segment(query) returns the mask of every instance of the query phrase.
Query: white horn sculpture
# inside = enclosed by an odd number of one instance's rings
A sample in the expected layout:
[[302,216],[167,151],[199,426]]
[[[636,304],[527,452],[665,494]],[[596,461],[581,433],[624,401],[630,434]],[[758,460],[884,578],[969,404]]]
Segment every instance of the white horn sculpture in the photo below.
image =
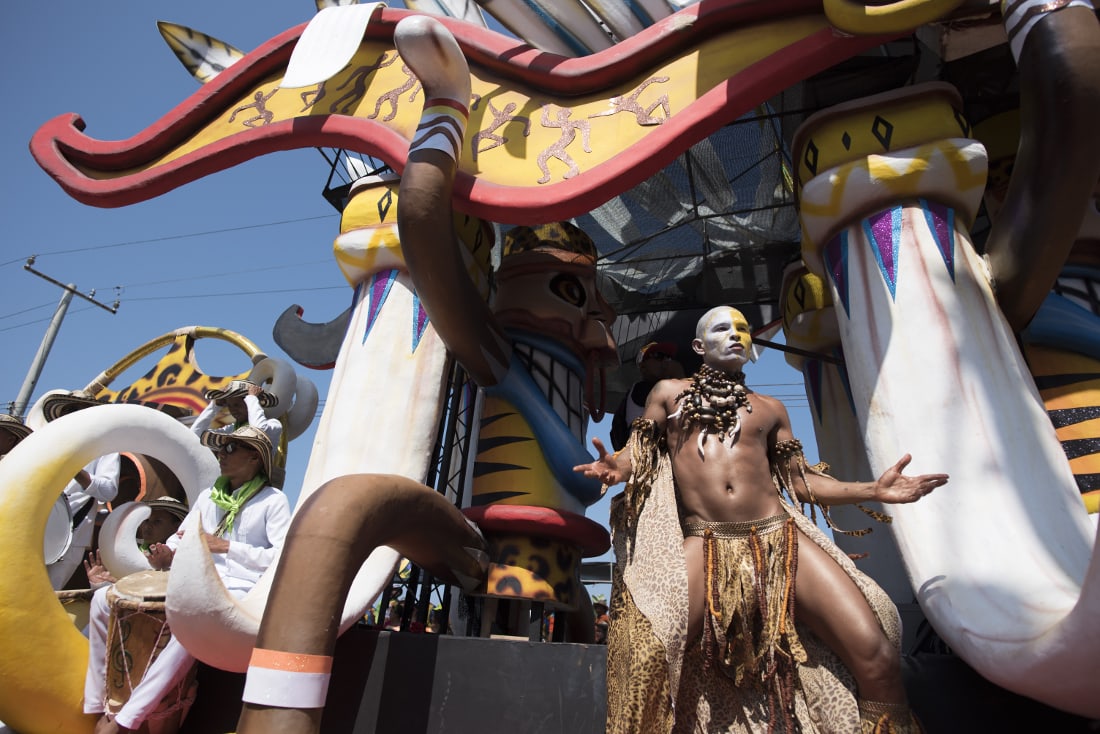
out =
[[158,458],[176,475],[191,501],[218,476],[217,464],[209,450],[201,446],[190,430],[166,414],[137,405],[113,404],[89,408],[63,417],[38,428],[0,461],[0,513],[6,528],[0,536],[0,560],[5,570],[0,576],[0,688],[0,720],[19,731],[91,732],[95,721],[81,712],[88,649],[86,638],[73,626],[51,587],[44,564],[42,547],[46,520],[52,505],[71,477],[96,456],[127,450]]
[[[978,142],[957,135],[966,131],[953,90],[944,84],[906,89],[910,96],[881,95],[820,113],[806,123],[795,139],[795,160],[813,147],[816,170],[804,175],[800,201],[806,265],[831,285],[853,397],[875,475],[884,470],[898,453],[913,453],[912,472],[949,472],[949,484],[916,504],[891,507],[894,533],[919,602],[928,620],[951,649],[989,681],[1063,710],[1093,718],[1100,717],[1096,688],[1100,670],[1100,561],[1095,557],[1096,529],[1088,517],[1064,453],[1008,325],[996,304],[983,260],[973,250],[967,229],[977,210],[985,179],[985,150]],[[835,147],[841,128],[884,137],[886,122],[893,142],[885,153],[844,157]]]
[[[348,281],[356,287],[352,313],[336,364],[295,512],[321,484],[340,476],[368,473],[400,475],[422,483],[426,480],[446,394],[447,351],[426,317],[411,285],[399,244],[394,206],[389,207],[389,218],[363,226],[371,214],[385,209],[377,204],[384,197],[396,197],[399,180],[393,176],[362,179],[354,186],[343,220],[357,224],[335,239],[336,258]],[[167,617],[175,635],[194,656],[206,663],[227,671],[246,671],[278,560],[242,601],[226,594],[202,543],[188,543],[186,534],[174,558],[166,602]],[[355,579],[345,605],[340,627],[343,632],[360,619],[391,579],[401,555],[384,545],[371,554]],[[469,275],[485,290],[487,262],[479,264],[469,258]]]

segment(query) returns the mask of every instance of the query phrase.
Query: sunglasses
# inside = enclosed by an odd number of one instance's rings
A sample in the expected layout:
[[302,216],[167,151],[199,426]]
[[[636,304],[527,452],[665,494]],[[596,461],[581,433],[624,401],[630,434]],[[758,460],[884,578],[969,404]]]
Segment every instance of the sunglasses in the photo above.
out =
[[219,455],[230,455],[236,452],[236,451],[246,449],[246,447],[239,443],[229,443],[215,451]]
[[672,356],[666,353],[662,352],[651,351],[646,353],[643,357],[643,361],[658,360],[660,361],[672,359]]

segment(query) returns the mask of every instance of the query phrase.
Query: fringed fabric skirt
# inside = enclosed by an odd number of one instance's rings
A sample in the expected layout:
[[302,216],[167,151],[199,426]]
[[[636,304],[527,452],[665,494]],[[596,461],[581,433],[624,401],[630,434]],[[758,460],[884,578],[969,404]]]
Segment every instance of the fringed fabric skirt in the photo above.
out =
[[806,661],[806,653],[799,639],[794,620],[798,533],[793,518],[784,513],[757,521],[732,523],[695,521],[684,524],[684,535],[703,537],[706,593],[703,650],[705,673],[716,667],[738,686],[751,686],[765,692],[768,719],[777,723],[780,731],[795,731],[794,712],[798,665]]

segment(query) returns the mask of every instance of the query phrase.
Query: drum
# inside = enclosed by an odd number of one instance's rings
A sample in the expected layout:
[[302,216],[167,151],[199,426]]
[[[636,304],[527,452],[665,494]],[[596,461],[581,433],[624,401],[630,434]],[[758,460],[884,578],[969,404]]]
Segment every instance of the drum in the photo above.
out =
[[73,537],[72,515],[66,496],[62,493],[52,507],[46,523],[43,549],[45,564],[50,565],[60,560],[69,548]]
[[[129,699],[134,689],[145,677],[147,672],[172,637],[165,615],[165,600],[168,572],[149,570],[135,573],[121,579],[107,591],[106,599],[111,611],[106,643],[107,656],[105,709],[109,714],[116,714]],[[157,707],[138,731],[149,734],[173,734],[177,732],[194,699],[196,666],[192,664],[188,673],[164,695]]]

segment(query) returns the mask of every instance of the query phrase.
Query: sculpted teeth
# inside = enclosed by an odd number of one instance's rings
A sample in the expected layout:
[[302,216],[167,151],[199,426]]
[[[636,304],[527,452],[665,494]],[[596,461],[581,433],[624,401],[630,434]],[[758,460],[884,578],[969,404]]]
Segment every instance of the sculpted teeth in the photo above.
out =
[[584,385],[581,377],[561,363],[554,360],[551,356],[528,345],[516,343],[515,352],[529,370],[532,377],[555,411],[569,427],[572,434],[581,442],[585,441],[586,416],[583,409],[584,399]]

